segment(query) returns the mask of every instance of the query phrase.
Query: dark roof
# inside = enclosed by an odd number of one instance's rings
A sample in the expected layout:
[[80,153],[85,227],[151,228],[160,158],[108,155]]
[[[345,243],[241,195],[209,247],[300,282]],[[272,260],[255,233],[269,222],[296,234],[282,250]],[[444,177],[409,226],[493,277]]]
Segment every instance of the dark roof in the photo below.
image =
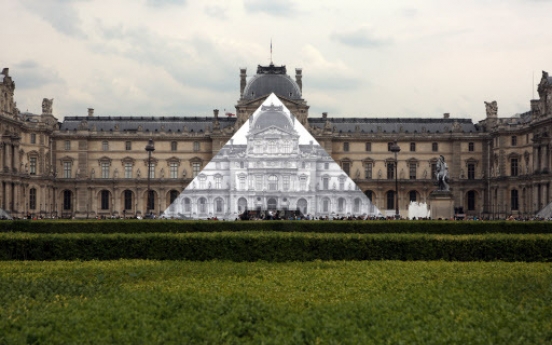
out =
[[301,90],[295,81],[291,77],[287,75],[285,66],[275,66],[272,64],[268,66],[258,66],[257,74],[251,78],[244,89],[243,98],[249,100],[255,99],[275,93],[277,96],[289,99],[298,100],[302,99],[302,95]]
[[[74,116],[76,117],[66,117],[61,124],[60,130],[63,131],[67,130],[72,131],[81,128],[81,123],[86,122],[89,129],[93,129],[95,127],[97,132],[106,131],[115,131],[115,126],[118,125],[118,131],[137,131],[140,126],[143,132],[161,132],[164,125],[164,132],[182,132],[186,126],[187,131],[199,132],[205,131],[207,127],[212,128],[214,117],[118,117],[110,117],[112,116],[100,117]],[[228,126],[233,126],[237,118],[219,117],[220,128],[222,129]]]
[[450,118],[446,119],[410,118],[330,118],[326,119],[322,118],[309,118],[308,120],[310,127],[324,128],[325,122],[329,121],[335,132],[348,133],[356,132],[358,125],[358,130],[362,133],[397,133],[401,132],[406,133],[446,133],[453,131],[453,127],[456,123],[463,133],[480,132],[480,127],[472,123],[471,119],[456,119]]
[[[480,132],[481,128],[477,125],[473,124],[471,119],[401,118],[308,118],[309,126],[323,128],[328,119],[335,132],[348,133],[356,132],[357,125],[361,133],[423,133],[425,128],[425,133],[447,133],[453,130],[453,126],[457,123],[463,133]],[[186,126],[187,131],[204,132],[207,127],[212,128],[214,117],[113,117],[107,116],[101,117],[74,116],[76,117],[65,117],[60,127],[61,131],[71,131],[79,129],[82,123],[86,122],[89,129],[96,127],[96,131],[102,132],[116,131],[115,126],[119,126],[118,131],[136,131],[140,125],[143,132],[161,132],[164,125],[165,132],[182,132]],[[221,129],[234,125],[236,118],[232,117],[218,117]],[[280,119],[279,115],[272,114],[266,118],[269,124],[275,121],[279,123]],[[523,119],[529,114],[522,114]],[[289,121],[287,115],[285,121]],[[265,113],[272,113],[271,110]]]

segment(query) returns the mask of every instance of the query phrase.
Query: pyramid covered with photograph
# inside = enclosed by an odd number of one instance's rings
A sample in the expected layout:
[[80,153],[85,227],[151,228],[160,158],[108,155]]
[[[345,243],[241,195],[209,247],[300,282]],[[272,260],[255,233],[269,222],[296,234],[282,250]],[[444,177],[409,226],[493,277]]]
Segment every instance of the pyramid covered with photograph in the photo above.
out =
[[380,212],[306,129],[289,111],[275,95],[271,94],[249,119],[221,149],[165,211],[161,217],[180,219],[199,219],[216,218],[220,219],[259,218],[270,215],[284,217],[297,216],[310,218],[356,216],[380,216]]

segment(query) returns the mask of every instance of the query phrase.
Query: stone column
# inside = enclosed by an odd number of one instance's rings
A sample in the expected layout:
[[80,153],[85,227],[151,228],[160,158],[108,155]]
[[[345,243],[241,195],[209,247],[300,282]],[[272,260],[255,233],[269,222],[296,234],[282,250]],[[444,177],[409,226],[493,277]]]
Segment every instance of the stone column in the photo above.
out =
[[13,159],[14,165],[12,168],[13,168],[19,173],[21,173],[20,168],[20,160],[19,149],[19,145],[14,145],[13,148],[13,155],[14,155]]
[[0,172],[3,172],[4,167],[5,163],[4,161],[5,155],[4,153],[5,149],[5,144],[2,142],[0,142]]
[[5,166],[9,167],[8,168],[8,171],[11,175],[12,171],[12,157],[13,145],[9,144],[6,145],[5,154]]
[[6,200],[5,210],[9,211],[11,214],[12,210],[12,200],[11,195],[12,197],[11,188],[11,182],[5,184],[5,202]]

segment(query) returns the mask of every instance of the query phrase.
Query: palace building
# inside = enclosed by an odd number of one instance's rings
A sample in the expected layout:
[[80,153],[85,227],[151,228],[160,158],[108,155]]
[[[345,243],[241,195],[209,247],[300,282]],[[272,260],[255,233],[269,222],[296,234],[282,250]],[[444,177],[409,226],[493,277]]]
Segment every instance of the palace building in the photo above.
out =
[[[434,173],[439,156],[443,155],[448,166],[450,177],[449,183],[456,210],[467,215],[495,219],[513,215],[532,216],[551,201],[550,189],[551,175],[552,78],[544,71],[538,87],[539,99],[531,100],[528,112],[499,118],[497,102],[485,102],[486,118],[476,124],[468,119],[455,119],[446,114],[441,118],[412,118],[332,117],[325,113],[320,116],[309,115],[309,106],[303,97],[301,69],[296,69],[294,79],[288,75],[286,66],[258,66],[256,74],[248,78],[246,69],[240,69],[239,91],[235,117],[220,116],[216,109],[211,117],[118,117],[96,116],[91,108],[86,116],[66,116],[61,122],[54,116],[52,100],[43,99],[41,114],[19,112],[14,100],[15,83],[7,68],[2,71],[0,91],[0,207],[15,217],[31,216],[88,218],[100,216],[136,216],[151,212],[160,216],[272,93],[276,96],[382,213],[395,214],[395,171],[398,177],[398,204],[401,215],[406,216],[410,201],[426,202],[437,187]],[[401,149],[396,158],[391,149],[395,141]],[[153,139],[154,151],[146,152],[149,139]],[[240,204],[230,206],[238,211]]]

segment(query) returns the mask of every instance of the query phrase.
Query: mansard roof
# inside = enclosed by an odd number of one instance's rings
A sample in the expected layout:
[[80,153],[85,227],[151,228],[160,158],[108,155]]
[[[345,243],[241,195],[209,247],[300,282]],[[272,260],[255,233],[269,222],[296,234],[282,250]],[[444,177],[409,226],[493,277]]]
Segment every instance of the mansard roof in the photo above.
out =
[[327,120],[334,129],[334,133],[340,133],[356,132],[358,126],[358,131],[362,133],[448,133],[454,130],[465,133],[478,132],[482,130],[478,125],[474,125],[471,119],[438,118],[330,118],[326,119],[322,118],[309,118],[308,120],[310,127],[316,127],[322,131]]
[[[364,133],[448,133],[454,130],[465,133],[472,133],[481,132],[482,128],[478,124],[473,124],[471,119],[437,118],[349,118],[345,117],[335,118],[316,118],[308,117],[309,126],[323,130],[325,124],[328,120],[336,133],[353,133],[357,131]],[[214,117],[140,117],[132,116],[128,117],[96,116],[92,117],[82,116],[67,117],[61,122],[60,131],[72,131],[81,129],[84,124],[91,130],[95,127],[97,132],[105,131],[134,132],[141,128],[141,132],[162,132],[164,127],[164,132],[182,132],[185,126],[188,132],[205,132],[207,128],[212,129]],[[232,117],[219,117],[220,129],[235,125],[236,118]],[[522,114],[523,120],[529,114]]]
[[[136,132],[140,128],[142,132],[160,132],[164,130],[166,132],[182,132],[185,125],[188,132],[204,132],[208,127],[212,129],[214,117],[137,117],[133,116],[127,117],[120,116],[116,117],[106,116],[97,116],[91,117],[83,116],[65,117],[60,127],[60,131],[70,131],[77,130],[82,128],[82,124],[86,123],[87,128],[91,130],[95,127],[98,132],[102,131],[106,132],[111,131],[121,131]],[[220,128],[223,129],[234,124],[236,120],[235,118],[219,117]],[[118,125],[118,129],[114,128]]]

